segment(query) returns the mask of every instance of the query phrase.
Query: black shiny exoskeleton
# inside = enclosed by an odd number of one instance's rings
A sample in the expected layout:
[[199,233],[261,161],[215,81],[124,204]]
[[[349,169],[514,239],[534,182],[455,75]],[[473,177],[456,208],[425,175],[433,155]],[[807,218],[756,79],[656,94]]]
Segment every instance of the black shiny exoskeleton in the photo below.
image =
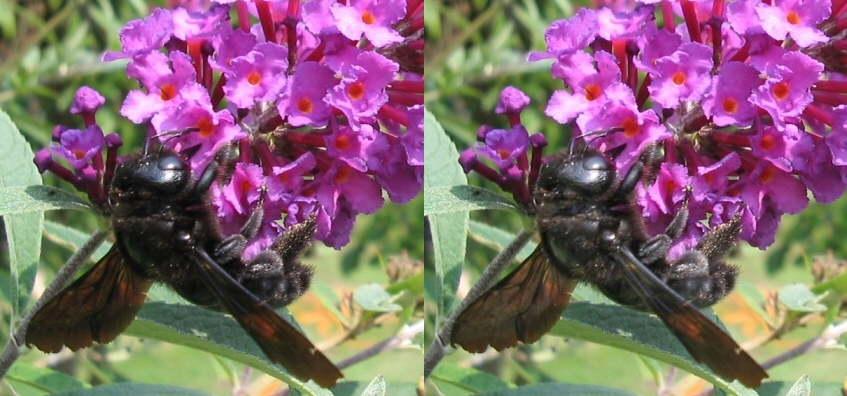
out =
[[64,345],[74,350],[97,343],[109,343],[130,324],[141,307],[152,282],[163,282],[193,304],[228,312],[240,323],[272,361],[279,363],[296,376],[313,380],[325,387],[332,387],[342,374],[308,339],[270,308],[285,306],[301,295],[309,286],[312,270],[298,261],[299,254],[308,246],[315,231],[314,218],[292,227],[267,250],[245,263],[241,257],[248,240],[257,234],[262,220],[261,204],[250,217],[239,234],[224,238],[211,204],[209,190],[218,177],[219,164],[213,161],[198,178],[194,176],[188,164],[176,153],[164,148],[152,154],[144,153],[128,159],[117,167],[109,191],[109,213],[116,241],[109,253],[87,272],[43,307],[33,318],[26,336],[26,343],[47,352],[58,352]]
[[483,352],[489,345],[499,349],[515,346],[519,342],[532,343],[551,329],[570,301],[570,294],[578,281],[588,282],[616,302],[637,309],[656,313],[676,335],[695,359],[705,364],[722,377],[731,380],[737,379],[748,387],[758,387],[768,374],[724,332],[694,307],[710,306],[725,296],[734,286],[737,269],[724,263],[723,257],[735,243],[741,228],[739,217],[717,227],[703,237],[697,246],[674,261],[668,260],[667,255],[673,240],[681,235],[688,220],[688,211],[684,204],[663,234],[649,238],[633,193],[645,170],[647,160],[643,157],[625,174],[619,174],[613,162],[598,152],[588,149],[581,153],[566,153],[552,157],[541,169],[533,194],[537,227],[541,237],[541,244],[529,258],[460,314],[451,335],[451,343],[472,352]]

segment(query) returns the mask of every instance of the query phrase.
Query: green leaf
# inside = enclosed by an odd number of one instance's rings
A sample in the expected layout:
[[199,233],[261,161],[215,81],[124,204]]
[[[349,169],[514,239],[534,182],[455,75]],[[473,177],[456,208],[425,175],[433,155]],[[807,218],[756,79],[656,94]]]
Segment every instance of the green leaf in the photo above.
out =
[[[15,314],[20,314],[28,304],[34,283],[41,247],[41,237],[43,226],[43,212],[37,211],[32,213],[2,214],[7,238],[11,276],[12,306]],[[0,187],[41,185],[41,177],[33,161],[34,155],[29,145],[6,113],[0,110],[0,166]],[[0,204],[5,204],[10,199],[0,192]]]
[[809,375],[805,374],[799,378],[788,392],[787,396],[807,396],[811,395],[811,384],[808,376]]
[[558,396],[562,395],[575,396],[634,396],[635,394],[626,391],[599,386],[552,383],[543,383],[510,389],[502,390],[481,394],[483,396],[521,396],[525,395],[542,396]]
[[[130,325],[125,334],[139,337],[155,339],[201,350],[234,360],[262,371],[283,381],[309,396],[317,396],[320,388],[315,385],[307,384],[292,376],[280,366],[270,361],[255,342],[234,319],[224,314],[190,305],[180,305],[157,302],[147,302],[142,309],[134,322]],[[292,322],[290,315],[283,314],[283,317]]]
[[424,207],[424,215],[432,215],[471,211],[475,210],[490,209],[518,210],[518,208],[513,202],[499,194],[492,191],[477,187],[466,185],[456,185],[452,186],[443,186],[424,189],[425,200]]
[[743,395],[748,390],[736,382],[730,383],[714,374],[705,366],[695,361],[674,334],[656,316],[615,305],[601,305],[582,302],[572,302],[561,320],[555,325],[550,334],[568,338],[575,338],[623,349],[645,356],[653,358],[678,367],[715,384],[733,395]]
[[[359,396],[372,384],[371,383],[360,381],[347,381],[338,384],[336,388],[332,389],[335,396]],[[386,384],[386,390],[384,394],[394,396],[418,396],[417,389],[417,384],[413,383],[406,383],[390,382]]]
[[[65,247],[74,252],[78,250],[91,236],[91,235],[65,225],[50,221],[45,221],[45,237],[54,242]],[[107,253],[112,244],[107,242],[100,245],[90,258],[90,260],[96,261]]]
[[416,295],[423,295],[424,291],[424,273],[420,272],[410,277],[396,283],[389,285],[386,289],[389,293],[393,293],[395,294],[405,290],[407,290]]
[[847,273],[837,276],[819,284],[813,286],[811,290],[816,294],[823,294],[824,291],[832,290],[842,295],[847,295]]
[[208,393],[190,389],[174,386],[166,385],[131,383],[117,383],[108,385],[99,386],[87,389],[83,389],[57,394],[63,396],[104,396],[125,395],[144,396],[148,395],[153,396],[210,396]]
[[[478,241],[493,248],[497,251],[501,251],[514,240],[515,234],[487,224],[472,220],[470,222],[470,232],[472,237]],[[521,250],[516,256],[516,260],[521,262],[529,256],[536,248],[537,244],[530,240]]]
[[826,306],[817,302],[818,297],[806,286],[801,284],[791,284],[781,289],[778,294],[779,299],[789,310],[799,312],[821,312],[827,310]]
[[86,388],[91,386],[69,375],[47,368],[35,367],[26,363],[20,362],[16,362],[10,369],[6,376],[7,380],[24,384],[50,394],[60,392]]
[[383,375],[378,375],[368,386],[362,393],[362,396],[386,396],[386,384]]
[[[433,246],[433,262],[435,274],[436,303],[440,314],[444,314],[453,303],[461,275],[465,255],[468,224],[468,212],[461,211],[452,213],[428,216]],[[425,128],[425,188],[429,188],[467,184],[467,179],[458,161],[459,156],[455,146],[432,114],[425,110],[424,118]]]
[[752,283],[748,281],[739,281],[735,289],[743,298],[751,309],[758,314],[760,318],[766,321],[770,327],[776,327],[777,325],[772,317],[766,312],[764,308],[766,305],[766,299],[759,289]]
[[392,302],[393,297],[380,286],[376,284],[370,283],[359,287],[354,291],[353,298],[361,307],[367,311],[382,312],[395,312],[401,310],[401,306]]
[[[759,396],[786,396],[800,383],[803,378],[794,383],[783,381],[770,381],[766,382],[757,390]],[[817,395],[843,395],[842,391],[843,385],[839,383],[831,382],[825,382],[817,381],[811,385],[811,392],[806,394]]]
[[457,366],[447,362],[443,362],[435,368],[430,378],[433,381],[451,384],[458,388],[475,393],[490,392],[505,389],[514,388],[515,385],[501,378],[473,368],[466,368]]
[[50,210],[67,209],[91,209],[91,207],[87,202],[75,195],[63,190],[47,186],[39,185],[28,185],[22,186],[6,187],[0,188],[0,197],[4,197],[0,203],[0,215],[22,214],[29,213],[39,213]]
[[345,326],[350,327],[349,319],[343,315],[339,308],[341,305],[341,300],[338,295],[336,290],[329,284],[323,281],[315,280],[310,288],[311,292],[315,293],[326,309],[330,310],[336,317],[340,321],[345,324]]

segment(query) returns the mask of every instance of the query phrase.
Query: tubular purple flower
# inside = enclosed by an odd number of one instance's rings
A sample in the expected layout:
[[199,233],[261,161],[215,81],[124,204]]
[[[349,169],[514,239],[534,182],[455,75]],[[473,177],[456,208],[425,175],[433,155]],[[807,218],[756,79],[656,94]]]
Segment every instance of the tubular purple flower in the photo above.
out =
[[[656,150],[663,158],[655,184],[637,187],[639,201],[656,234],[662,230],[683,201],[684,191],[691,191],[688,203],[691,214],[687,230],[672,252],[691,245],[695,237],[739,214],[743,225],[742,238],[763,249],[772,243],[782,214],[802,211],[808,204],[809,190],[820,202],[832,202],[847,191],[847,57],[847,19],[843,13],[847,0],[793,0],[777,3],[754,0],[738,0],[727,5],[724,1],[688,2],[659,7],[641,4],[632,10],[581,9],[572,18],[554,22],[546,32],[547,52],[529,54],[529,61],[553,58],[551,74],[564,85],[553,93],[544,112],[559,123],[576,125],[572,138],[614,155],[617,169],[626,169],[648,149]],[[459,159],[466,171],[474,170],[497,183],[531,213],[533,204],[522,200],[524,185],[531,189],[541,163],[539,150],[534,149],[528,172],[521,165],[521,156],[512,154],[518,145],[506,146],[503,133],[483,126],[476,152],[465,151]]]
[[[338,249],[347,243],[357,214],[376,212],[383,204],[383,193],[396,202],[407,202],[419,194],[423,184],[423,109],[423,0],[393,1],[354,1],[343,7],[334,1],[282,2],[219,1],[206,10],[156,10],[147,18],[129,23],[121,32],[122,51],[106,53],[104,60],[128,59],[127,75],[139,82],[140,89],[129,92],[120,113],[147,131],[147,137],[184,155],[196,174],[202,171],[224,148],[236,152],[235,172],[228,184],[211,189],[223,224],[237,231],[246,219],[244,215],[261,202],[266,213],[259,236],[249,243],[245,258],[265,247],[286,228],[316,214],[318,225],[317,238]],[[105,163],[101,152],[93,156],[78,138],[75,146],[58,146],[79,172],[59,168],[54,157],[38,156],[39,169],[53,171],[88,193],[97,206],[108,208],[102,198],[119,160],[116,149],[121,139],[109,135],[99,150],[107,150]],[[97,109],[87,90],[73,109]],[[77,133],[63,127],[58,135],[69,139]],[[96,126],[93,117],[85,119],[87,127]],[[265,200],[256,199],[267,188]]]

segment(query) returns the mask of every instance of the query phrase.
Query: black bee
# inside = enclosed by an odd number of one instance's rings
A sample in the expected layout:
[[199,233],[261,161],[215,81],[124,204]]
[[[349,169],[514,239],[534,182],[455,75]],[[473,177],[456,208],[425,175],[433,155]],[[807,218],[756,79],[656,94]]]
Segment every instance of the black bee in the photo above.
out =
[[210,188],[218,177],[219,162],[212,162],[197,179],[186,162],[170,149],[162,148],[154,153],[142,153],[128,159],[117,167],[108,192],[110,220],[117,241],[109,252],[93,267],[49,302],[33,317],[26,335],[26,343],[46,352],[58,352],[64,345],[73,350],[111,341],[131,323],[145,301],[147,291],[153,282],[164,282],[188,301],[204,307],[229,312],[260,346],[269,359],[280,364],[297,377],[314,381],[326,388],[333,387],[343,374],[306,337],[270,308],[285,306],[303,294],[310,284],[313,269],[300,263],[298,257],[309,244],[316,228],[314,218],[290,228],[272,246],[249,262],[243,262],[241,255],[248,240],[257,234],[262,220],[261,206],[252,214],[238,235],[224,237],[210,201]]
[[767,374],[733,339],[696,309],[712,305],[729,293],[735,284],[738,269],[723,262],[724,255],[735,243],[741,229],[739,217],[715,228],[703,237],[695,249],[686,252],[674,262],[669,262],[667,255],[671,242],[683,233],[689,214],[686,206],[681,209],[662,236],[648,237],[633,192],[645,171],[647,160],[644,156],[624,175],[619,175],[613,163],[602,154],[589,149],[574,155],[570,153],[559,154],[542,166],[533,194],[537,226],[541,237],[541,244],[523,263],[464,310],[457,319],[449,341],[471,352],[483,352],[489,345],[499,350],[517,345],[518,341],[532,344],[553,327],[568,304],[577,281],[588,282],[614,301],[632,308],[655,313],[675,334],[694,358],[728,380],[737,380],[749,387],[758,387]]

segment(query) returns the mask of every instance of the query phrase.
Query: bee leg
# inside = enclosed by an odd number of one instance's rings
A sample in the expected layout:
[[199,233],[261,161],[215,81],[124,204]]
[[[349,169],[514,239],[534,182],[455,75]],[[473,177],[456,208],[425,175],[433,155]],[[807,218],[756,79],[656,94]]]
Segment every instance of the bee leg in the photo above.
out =
[[690,216],[690,212],[688,208],[690,196],[692,191],[690,185],[686,189],[686,194],[681,206],[663,233],[650,239],[641,246],[638,253],[640,259],[646,264],[653,263],[665,259],[673,241],[680,237],[684,231]]
[[682,297],[697,307],[705,307],[713,305],[728,294],[734,287],[738,271],[736,267],[729,265],[722,261],[709,261],[701,251],[692,250],[683,254],[677,262],[672,265],[672,269],[665,282]]
[[741,229],[740,217],[736,216],[731,221],[718,226],[704,236],[695,249],[684,253],[671,267],[671,271],[667,275],[665,282],[683,297],[697,307],[703,307],[712,305],[729,293],[734,286],[737,277],[738,269],[726,263],[723,258],[735,243]]
[[644,243],[640,248],[638,252],[638,257],[646,264],[653,263],[665,259],[673,241],[681,236],[689,219],[688,202],[687,197],[682,206],[664,232],[664,233],[653,237]]
[[315,220],[312,216],[304,222],[289,227],[286,232],[275,241],[271,249],[262,252],[249,262],[245,270],[239,277],[240,283],[251,292],[270,306],[279,307],[287,305],[300,296],[307,290],[310,284],[313,271],[311,267],[303,264],[299,261],[299,256],[309,245],[316,229]]
[[260,230],[264,215],[260,201],[256,208],[242,227],[238,234],[232,235],[226,238],[218,245],[213,253],[213,257],[220,263],[224,263],[225,268],[230,267],[225,264],[235,260],[239,260],[249,240],[256,236]]
[[661,153],[657,144],[650,144],[641,154],[638,160],[630,169],[624,177],[618,190],[619,195],[628,196],[634,189],[639,182],[646,178],[646,184],[653,184],[658,173],[658,167],[661,162]]

